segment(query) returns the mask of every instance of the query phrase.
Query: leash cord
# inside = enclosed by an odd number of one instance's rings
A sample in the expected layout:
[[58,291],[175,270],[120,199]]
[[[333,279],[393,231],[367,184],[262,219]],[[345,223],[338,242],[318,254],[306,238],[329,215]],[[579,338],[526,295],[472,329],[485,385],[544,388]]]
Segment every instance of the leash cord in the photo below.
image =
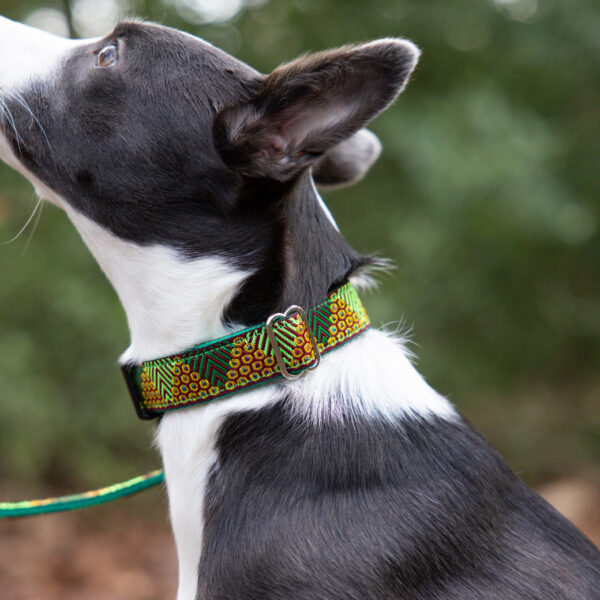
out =
[[108,502],[140,492],[148,488],[161,484],[164,480],[164,474],[162,470],[155,470],[143,475],[135,477],[126,481],[98,489],[76,494],[58,497],[17,502],[0,502],[0,518],[8,518],[23,517],[41,514],[79,509]]

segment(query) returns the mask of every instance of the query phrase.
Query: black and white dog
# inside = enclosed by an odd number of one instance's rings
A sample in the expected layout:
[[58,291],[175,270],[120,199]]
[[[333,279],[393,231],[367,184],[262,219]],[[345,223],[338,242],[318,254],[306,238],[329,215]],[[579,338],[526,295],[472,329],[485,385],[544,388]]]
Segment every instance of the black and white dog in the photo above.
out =
[[[123,23],[101,40],[68,41],[0,18],[0,157],[31,180],[41,196],[65,210],[118,293],[128,317],[132,343],[121,361],[138,362],[174,353],[256,323],[293,304],[309,308],[324,300],[329,290],[350,278],[358,282],[371,261],[355,252],[342,237],[312,183],[345,184],[361,176],[379,152],[378,141],[362,128],[397,97],[413,70],[420,52],[407,40],[387,39],[303,57],[265,76],[198,38],[153,24]],[[414,370],[400,341],[381,331],[371,330],[324,357],[319,368],[293,383],[283,380],[201,406],[165,414],[156,436],[164,462],[171,515],[179,561],[179,600],[381,600],[554,599],[591,600],[600,598],[600,554],[586,538],[523,483],[477,433]]]

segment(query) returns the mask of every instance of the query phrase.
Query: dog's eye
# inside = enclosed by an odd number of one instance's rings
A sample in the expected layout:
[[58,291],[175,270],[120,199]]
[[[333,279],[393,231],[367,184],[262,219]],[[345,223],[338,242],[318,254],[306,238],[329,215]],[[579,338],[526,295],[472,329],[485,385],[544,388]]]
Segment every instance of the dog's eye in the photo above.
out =
[[118,57],[117,47],[114,45],[110,45],[105,47],[98,53],[96,61],[96,67],[109,67],[113,66],[117,63]]

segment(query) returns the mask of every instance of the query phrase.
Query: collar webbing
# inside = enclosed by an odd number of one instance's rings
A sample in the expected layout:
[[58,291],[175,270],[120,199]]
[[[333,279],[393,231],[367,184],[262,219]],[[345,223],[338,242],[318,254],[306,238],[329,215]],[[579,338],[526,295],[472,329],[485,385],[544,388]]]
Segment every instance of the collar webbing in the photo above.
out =
[[140,365],[124,365],[123,370],[138,416],[143,419],[152,419],[167,411],[207,402],[252,387],[279,377],[294,378],[317,366],[321,355],[345,343],[368,328],[370,323],[356,290],[349,282],[330,294],[324,302],[307,311],[295,306],[291,307],[284,313],[273,315],[267,322],[171,356],[144,362]]

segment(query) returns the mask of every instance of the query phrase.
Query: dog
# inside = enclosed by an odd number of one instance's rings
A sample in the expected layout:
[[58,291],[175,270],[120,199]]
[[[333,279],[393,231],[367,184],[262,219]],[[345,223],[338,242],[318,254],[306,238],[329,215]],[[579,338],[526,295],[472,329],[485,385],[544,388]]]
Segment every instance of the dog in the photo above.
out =
[[[362,177],[380,151],[379,143],[364,127],[393,102],[406,85],[420,54],[416,46],[404,39],[384,39],[300,57],[265,76],[199,38],[155,24],[125,21],[100,40],[66,40],[2,18],[0,22],[0,157],[32,182],[40,196],[65,211],[119,295],[128,319],[132,343],[121,358],[123,365],[139,365],[257,325],[295,304],[309,311],[347,281],[363,285],[375,260],[358,254],[343,238],[314,184],[343,185]],[[165,413],[157,425],[156,439],[162,455],[179,567],[178,600],[409,600],[553,600],[600,599],[600,553],[570,522],[526,486],[473,428],[414,369],[400,340],[372,327],[323,357],[319,366],[294,381],[282,378],[211,402]]]

